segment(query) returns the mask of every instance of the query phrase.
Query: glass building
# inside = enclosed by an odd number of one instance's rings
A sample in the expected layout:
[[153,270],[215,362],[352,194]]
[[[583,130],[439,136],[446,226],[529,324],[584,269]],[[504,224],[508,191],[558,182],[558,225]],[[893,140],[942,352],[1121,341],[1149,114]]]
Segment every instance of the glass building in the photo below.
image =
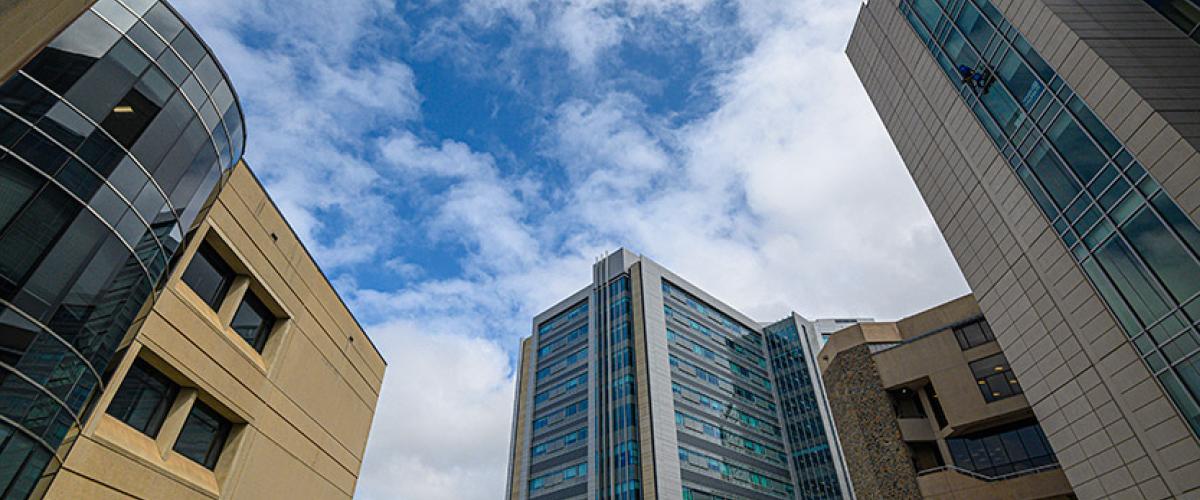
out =
[[1195,82],[1200,75],[1200,45],[1195,37],[1199,12],[1191,1],[1119,1],[1099,3],[1009,2],[982,0],[891,0],[870,3],[862,10],[847,52],[937,220],[1020,379],[1029,382],[1024,389],[1040,421],[1061,422],[1046,432],[1080,498],[1190,496],[1200,491],[1200,300],[1200,183],[1200,132]]
[[727,498],[852,498],[813,360],[817,332],[813,324],[796,315],[765,328],[648,259],[620,250],[595,264],[592,284],[534,318],[532,336],[523,341],[512,441],[508,497],[540,499],[591,498],[682,498],[692,500]]
[[103,390],[107,369],[136,315],[158,287],[188,231],[225,172],[240,159],[246,138],[236,96],[215,56],[169,4],[152,0],[100,0],[78,17],[0,86],[0,492],[4,498],[24,498],[48,481],[66,453],[96,394]]

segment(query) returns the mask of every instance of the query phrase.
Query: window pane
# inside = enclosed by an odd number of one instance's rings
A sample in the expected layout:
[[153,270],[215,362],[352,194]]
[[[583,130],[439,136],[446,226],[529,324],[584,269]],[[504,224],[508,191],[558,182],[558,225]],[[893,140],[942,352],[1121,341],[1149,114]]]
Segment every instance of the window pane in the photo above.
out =
[[275,317],[267,307],[251,292],[247,292],[232,321],[231,328],[257,351],[261,352],[274,325]]
[[210,469],[215,467],[227,435],[231,426],[230,422],[202,402],[197,401],[188,416],[173,449],[182,455]]
[[1175,239],[1167,228],[1148,207],[1142,209],[1139,213],[1122,225],[1122,231],[1126,234],[1135,250],[1143,257],[1148,265],[1163,282],[1174,297],[1181,302],[1187,300],[1200,289],[1200,267],[1192,256],[1179,241]]
[[134,362],[108,408],[108,413],[150,437],[156,437],[168,410],[175,398],[179,387],[141,359]]
[[205,243],[199,249],[183,275],[182,280],[208,304],[215,310],[219,308],[229,285],[235,275],[228,266],[210,246]]

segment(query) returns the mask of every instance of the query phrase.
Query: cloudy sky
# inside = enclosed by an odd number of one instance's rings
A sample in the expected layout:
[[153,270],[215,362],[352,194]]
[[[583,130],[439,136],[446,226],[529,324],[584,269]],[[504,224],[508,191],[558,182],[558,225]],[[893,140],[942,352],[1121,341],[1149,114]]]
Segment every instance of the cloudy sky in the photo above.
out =
[[851,315],[895,319],[967,292],[967,287],[843,53],[859,2],[842,0],[178,0],[174,2],[219,54],[245,104],[249,137],[246,158],[386,356],[389,367],[357,494],[365,499],[491,499],[502,495],[510,425],[514,354],[532,315],[587,284],[594,258],[621,246],[649,256],[755,318],[773,321],[793,309],[808,317]]

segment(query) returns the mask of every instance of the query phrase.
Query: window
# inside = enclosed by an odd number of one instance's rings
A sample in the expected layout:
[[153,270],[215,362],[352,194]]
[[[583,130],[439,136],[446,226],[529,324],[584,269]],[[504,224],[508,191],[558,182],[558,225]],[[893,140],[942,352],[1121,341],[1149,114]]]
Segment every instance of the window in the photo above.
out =
[[229,432],[232,424],[204,403],[196,400],[174,445],[173,450],[211,470],[215,467]]
[[211,246],[206,243],[202,243],[182,277],[183,281],[206,303],[215,310],[219,308],[224,297],[234,277],[233,271],[221,258]]
[[107,413],[152,438],[157,436],[165,417],[179,390],[178,386],[141,359],[134,362],[108,408]]
[[955,335],[962,350],[966,350],[995,340],[993,333],[989,325],[986,321],[981,320],[954,328]]
[[1023,392],[1006,359],[1003,354],[998,354],[969,363],[985,401],[992,402],[1012,396]]
[[274,315],[253,292],[248,291],[245,295],[234,316],[231,323],[231,328],[257,351],[261,353],[274,326],[276,319]]
[[1001,428],[961,437],[946,439],[954,465],[959,467],[989,476],[997,476],[1057,463],[1057,460],[1039,425],[1034,421],[1028,421]]

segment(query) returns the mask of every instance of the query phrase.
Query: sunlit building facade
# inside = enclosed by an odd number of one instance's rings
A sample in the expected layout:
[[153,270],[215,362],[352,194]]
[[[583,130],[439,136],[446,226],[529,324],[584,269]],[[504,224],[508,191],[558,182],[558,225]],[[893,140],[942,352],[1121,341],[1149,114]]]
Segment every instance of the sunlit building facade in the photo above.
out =
[[507,496],[516,499],[615,498],[681,498],[697,500],[719,498],[852,498],[816,372],[811,344],[817,336],[811,323],[796,315],[765,327],[648,259],[620,249],[595,264],[593,284],[535,317],[531,336],[522,342]]
[[1199,12],[1191,0],[1078,2],[979,0],[872,0],[862,8],[847,52],[976,296],[1071,484],[1080,498],[1182,498],[1200,495],[1200,228],[1200,121],[1200,104],[1195,83],[1200,76],[1200,45],[1194,37]]
[[[122,496],[149,498],[262,497],[271,491],[259,477],[286,473],[294,478],[295,495],[350,498],[382,378],[383,361],[241,160],[246,136],[237,97],[216,56],[170,4],[154,0],[15,0],[0,7],[0,298],[0,497],[96,498]],[[283,468],[268,472],[259,468],[265,459]]]

